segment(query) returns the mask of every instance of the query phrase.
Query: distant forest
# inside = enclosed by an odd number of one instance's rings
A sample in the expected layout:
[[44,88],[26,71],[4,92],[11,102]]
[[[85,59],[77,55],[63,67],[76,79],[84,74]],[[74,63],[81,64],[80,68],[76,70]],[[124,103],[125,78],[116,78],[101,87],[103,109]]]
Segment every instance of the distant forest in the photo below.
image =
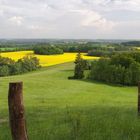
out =
[[[118,53],[134,51],[139,51],[140,43],[140,41],[133,41],[115,40],[73,40],[42,40],[34,40],[36,39],[30,40],[24,40],[20,39],[22,40],[0,40],[0,52],[20,51],[29,50],[33,50],[36,54],[36,52],[40,52],[37,54],[59,54],[59,53],[61,54],[64,52],[80,52],[87,53],[87,55],[92,56],[100,56],[98,57],[105,56],[110,56],[115,54]],[[40,53],[43,50],[45,50],[45,53]]]

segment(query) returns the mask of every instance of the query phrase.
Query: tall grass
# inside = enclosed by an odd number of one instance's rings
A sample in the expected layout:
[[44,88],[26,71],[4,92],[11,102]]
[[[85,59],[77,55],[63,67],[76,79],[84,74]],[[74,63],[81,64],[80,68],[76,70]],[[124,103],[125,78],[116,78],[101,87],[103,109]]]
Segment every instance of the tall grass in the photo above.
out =
[[0,78],[0,140],[11,140],[11,138],[8,120],[7,95],[8,89],[8,85],[9,81],[24,81],[24,101],[25,105],[29,139],[32,140],[140,140],[140,120],[137,115],[137,87],[123,87],[107,85],[100,83],[93,82],[85,80],[80,81],[78,80],[68,80],[67,77],[73,74],[73,65],[69,63],[65,64],[44,68],[39,71],[34,72],[18,76]]

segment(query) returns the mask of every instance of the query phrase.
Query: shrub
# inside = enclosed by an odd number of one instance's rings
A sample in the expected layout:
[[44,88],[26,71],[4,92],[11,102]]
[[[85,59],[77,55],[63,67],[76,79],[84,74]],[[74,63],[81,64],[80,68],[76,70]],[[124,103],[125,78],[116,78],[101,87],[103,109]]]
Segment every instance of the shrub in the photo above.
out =
[[1,57],[0,55],[0,66],[5,65],[9,65],[14,63],[15,62],[11,59],[6,57]]
[[8,76],[9,74],[9,67],[6,65],[2,65],[4,66],[0,66],[0,74],[1,78],[3,76]]
[[34,48],[34,52],[35,54],[46,55],[60,54],[63,54],[63,50],[59,48],[50,46],[46,47],[48,46],[43,46],[41,47],[36,47]]
[[132,54],[124,53],[125,54],[121,54],[115,55],[110,58],[101,58],[100,60],[92,62],[91,69],[89,77],[90,78],[94,80],[110,83],[116,84],[129,85],[137,85],[137,84],[140,79],[140,66],[139,59],[136,59],[136,55]]
[[9,69],[10,67],[10,75],[15,75],[23,73],[21,63],[17,62],[18,63],[15,63],[11,65],[10,65]]
[[123,67],[128,68],[130,65],[131,64],[135,61],[134,58],[126,54],[117,54],[111,57],[111,64],[125,66]]
[[24,72],[26,72],[35,70],[39,68],[40,67],[39,62],[39,60],[35,57],[29,56],[27,56],[19,60],[18,61],[18,62],[21,66],[22,72],[26,73]]
[[31,71],[36,70],[39,68],[40,68],[39,61],[36,57],[26,56],[28,57],[24,57],[24,58],[19,60],[16,62],[15,62],[12,60],[8,58],[6,58],[0,57],[0,60],[3,60],[1,61],[0,62],[0,76],[4,76],[13,75],[19,74]]
[[99,57],[104,56],[109,56],[113,54],[114,53],[110,51],[100,50],[91,50],[89,51],[88,52],[88,56],[95,56]]

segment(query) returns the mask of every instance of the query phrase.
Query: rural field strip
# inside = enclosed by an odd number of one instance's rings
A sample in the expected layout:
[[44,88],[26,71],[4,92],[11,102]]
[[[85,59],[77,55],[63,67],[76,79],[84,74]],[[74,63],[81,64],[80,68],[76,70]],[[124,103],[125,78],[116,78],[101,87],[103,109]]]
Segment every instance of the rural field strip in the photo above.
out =
[[[23,58],[25,56],[31,56],[29,55],[37,57],[40,61],[41,66],[50,66],[63,63],[67,62],[71,62],[74,61],[77,54],[78,53],[65,53],[61,55],[36,55],[32,52],[34,51],[21,51],[17,52],[13,52],[1,53],[2,58],[3,57],[7,57],[12,59],[16,61],[19,59]],[[98,57],[96,57],[86,56],[86,53],[82,53],[83,60],[84,59],[98,59]]]

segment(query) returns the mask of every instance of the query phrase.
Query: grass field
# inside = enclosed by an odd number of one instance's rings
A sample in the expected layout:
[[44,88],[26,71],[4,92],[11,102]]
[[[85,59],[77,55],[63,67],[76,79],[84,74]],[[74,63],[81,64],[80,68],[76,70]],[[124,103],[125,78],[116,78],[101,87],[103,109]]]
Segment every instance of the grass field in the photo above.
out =
[[47,68],[43,68],[38,71],[22,75],[0,78],[0,140],[11,140],[10,129],[9,130],[8,118],[7,101],[8,83],[11,81],[24,81],[24,99],[29,138],[31,140],[140,140],[140,120],[137,116],[137,87],[125,87],[113,86],[100,83],[93,82],[86,80],[68,80],[67,77],[73,75],[73,64],[71,63],[64,64],[53,66]]
[[8,51],[6,50],[10,51],[14,51],[16,48],[11,47],[13,48],[8,47],[10,48],[0,48],[0,51]]
[[[23,58],[25,56],[29,55],[37,57],[40,61],[41,66],[50,66],[63,63],[67,62],[71,62],[74,61],[77,54],[78,53],[65,53],[61,55],[37,55],[33,54],[33,51],[20,51],[18,52],[11,52],[1,53],[2,58],[3,57],[7,57],[12,59],[16,61],[19,59]],[[97,59],[100,57],[96,57],[86,56],[86,53],[82,53],[83,60],[84,59]]]

